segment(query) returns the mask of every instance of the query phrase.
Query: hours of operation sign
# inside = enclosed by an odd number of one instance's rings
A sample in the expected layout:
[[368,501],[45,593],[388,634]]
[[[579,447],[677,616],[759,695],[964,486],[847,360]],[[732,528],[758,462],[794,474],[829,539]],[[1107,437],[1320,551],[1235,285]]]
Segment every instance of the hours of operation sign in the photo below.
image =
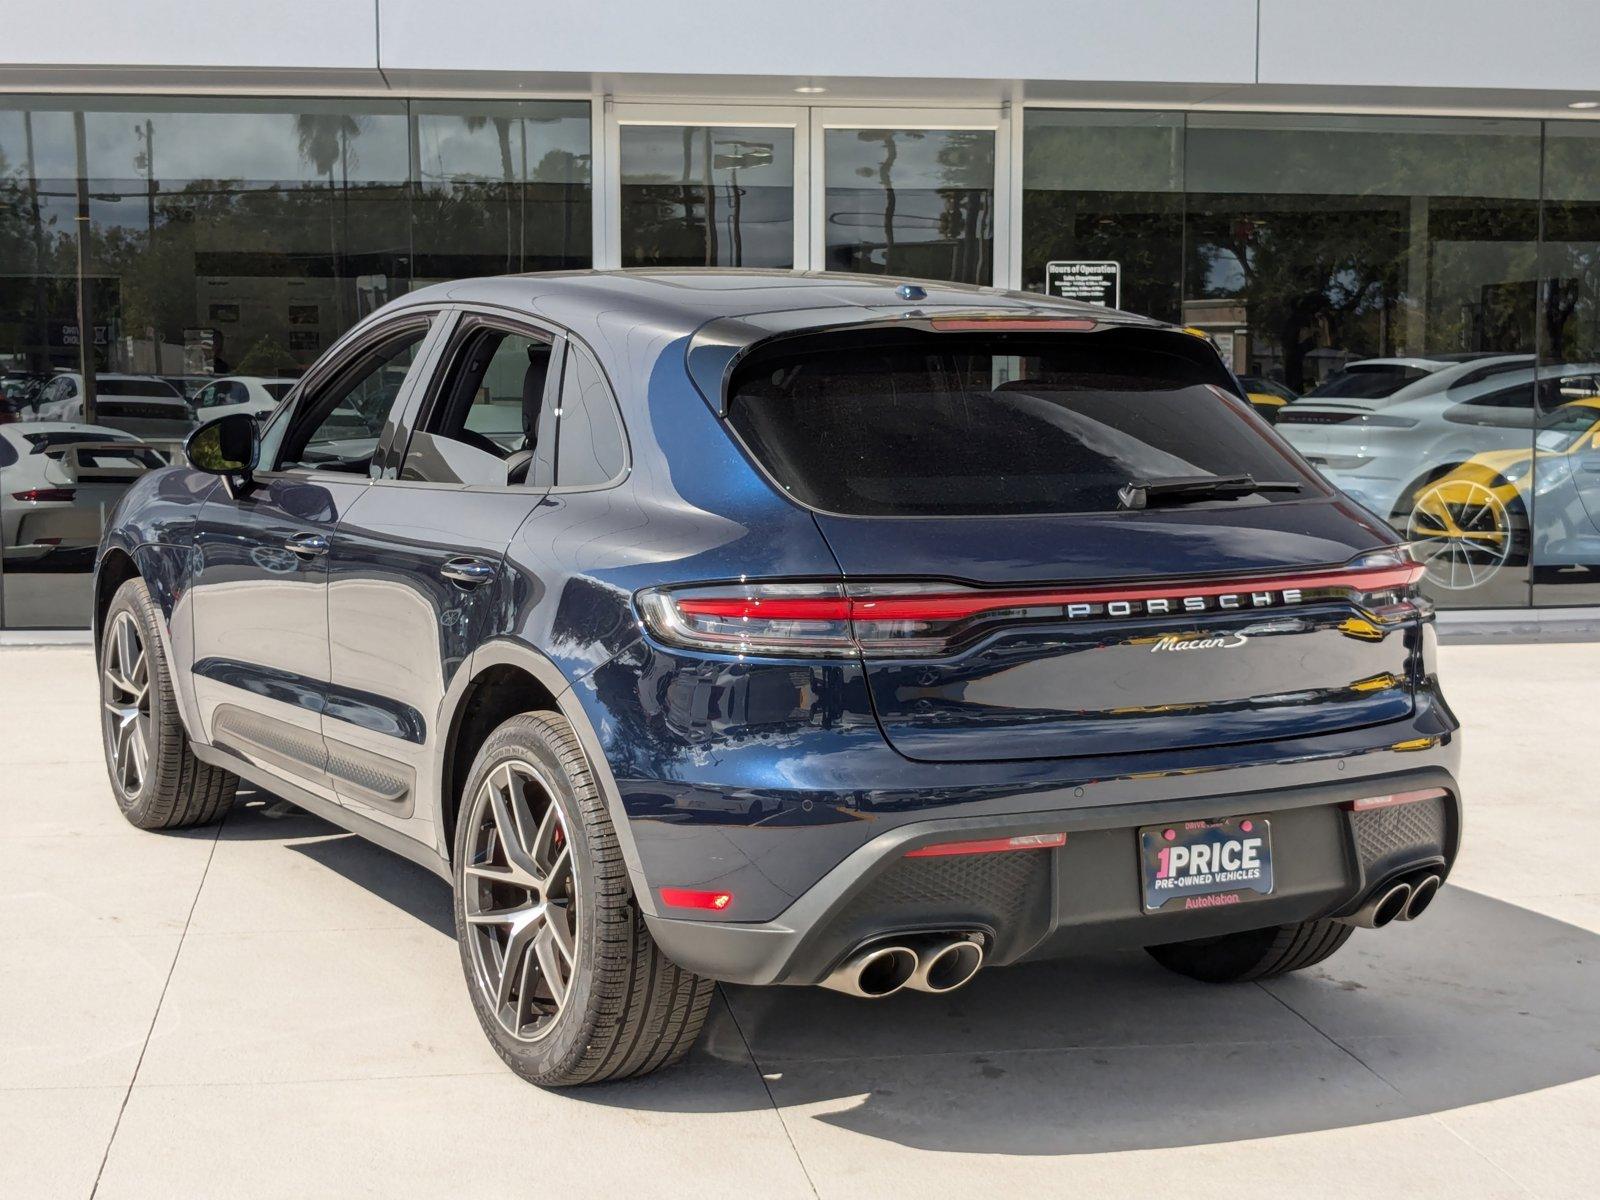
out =
[[1120,264],[1114,261],[1053,261],[1046,264],[1046,292],[1051,295],[1105,307],[1120,307]]

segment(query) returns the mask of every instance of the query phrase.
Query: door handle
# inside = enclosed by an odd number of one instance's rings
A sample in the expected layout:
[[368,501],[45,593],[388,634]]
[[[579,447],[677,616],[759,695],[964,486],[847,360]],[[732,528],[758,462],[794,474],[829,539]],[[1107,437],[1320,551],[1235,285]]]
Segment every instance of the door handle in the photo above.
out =
[[498,570],[494,563],[471,557],[460,557],[449,560],[441,567],[440,572],[445,578],[464,588],[474,588],[492,579]]
[[290,536],[284,544],[287,549],[304,559],[308,559],[324,555],[329,549],[329,539],[324,535],[316,533],[303,533]]

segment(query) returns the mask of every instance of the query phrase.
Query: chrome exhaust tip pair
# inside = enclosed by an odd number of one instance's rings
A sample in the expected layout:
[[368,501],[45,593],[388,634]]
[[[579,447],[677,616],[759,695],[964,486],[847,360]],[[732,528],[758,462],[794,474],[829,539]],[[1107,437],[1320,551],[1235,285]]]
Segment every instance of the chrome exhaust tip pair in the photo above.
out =
[[821,986],[861,998],[884,998],[905,988],[937,994],[953,991],[970,981],[985,962],[983,944],[976,934],[960,936],[919,939],[909,944],[878,944],[852,954],[822,982]]
[[1399,881],[1379,891],[1354,913],[1342,919],[1344,923],[1364,928],[1382,928],[1396,921],[1408,921],[1416,919],[1431,905],[1442,883],[1442,878],[1437,873],[1425,872],[1411,881]]

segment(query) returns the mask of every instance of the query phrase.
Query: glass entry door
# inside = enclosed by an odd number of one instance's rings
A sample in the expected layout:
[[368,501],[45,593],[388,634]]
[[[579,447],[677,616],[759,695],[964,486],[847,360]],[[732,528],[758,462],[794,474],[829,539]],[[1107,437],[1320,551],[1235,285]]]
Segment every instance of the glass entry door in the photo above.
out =
[[1003,263],[1009,260],[1009,139],[1002,110],[959,110],[813,109],[813,210],[813,261],[829,270],[908,276],[978,284],[1009,283]]
[[615,233],[616,261],[623,267],[687,266],[704,267],[787,268],[804,265],[809,249],[805,212],[809,130],[804,109],[741,108],[724,110],[670,106],[617,105],[611,131],[617,184]]
[[918,109],[615,104],[606,123],[605,172],[611,178],[604,195],[607,242],[596,257],[600,266],[761,268],[826,270],[1012,286],[1011,123],[1003,109]]

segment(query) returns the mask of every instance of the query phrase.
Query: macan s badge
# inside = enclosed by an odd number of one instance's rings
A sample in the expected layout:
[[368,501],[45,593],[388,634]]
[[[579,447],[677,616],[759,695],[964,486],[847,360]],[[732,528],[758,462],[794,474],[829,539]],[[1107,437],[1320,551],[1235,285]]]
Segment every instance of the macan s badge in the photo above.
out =
[[1224,635],[1203,637],[1191,635],[1162,635],[1151,647],[1152,652],[1171,651],[1184,651],[1214,649],[1230,649],[1242,646],[1248,641],[1248,635],[1242,632],[1232,632]]

